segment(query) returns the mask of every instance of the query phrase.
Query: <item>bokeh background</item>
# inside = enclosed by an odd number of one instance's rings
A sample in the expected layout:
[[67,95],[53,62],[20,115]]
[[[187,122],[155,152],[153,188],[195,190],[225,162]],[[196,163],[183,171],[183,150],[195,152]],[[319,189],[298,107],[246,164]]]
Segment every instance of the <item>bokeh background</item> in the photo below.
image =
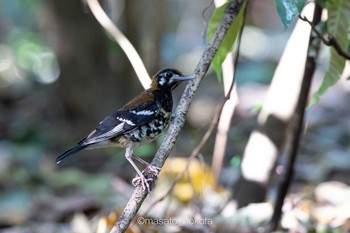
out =
[[[106,149],[85,151],[64,161],[57,166],[54,162],[57,156],[72,146],[90,132],[102,118],[120,107],[139,92],[142,88],[126,56],[113,39],[106,34],[83,1],[73,0],[1,0],[0,5],[0,231],[15,232],[70,232],[70,222],[75,213],[82,213],[89,218],[123,207],[128,199],[130,191],[130,181],[136,174],[125,159],[123,149]],[[157,1],[145,0],[105,0],[100,3],[113,20],[137,49],[151,75],[163,67],[174,67],[189,75],[193,71],[205,47],[206,26],[214,8],[209,1],[161,0]],[[229,187],[234,183],[245,145],[254,126],[256,117],[291,30],[285,30],[279,20],[272,0],[252,0],[248,10],[236,76],[240,101],[229,132],[229,142],[225,159],[225,167],[221,182]],[[307,110],[306,128],[293,191],[299,196],[311,194],[308,188],[329,180],[337,180],[349,184],[349,167],[350,111],[348,106],[350,86],[346,81],[342,81],[326,94],[318,105]],[[203,82],[191,107],[185,127],[172,153],[172,157],[188,157],[207,129],[217,104],[224,95],[222,82],[216,78],[214,71],[210,70]],[[136,154],[150,161],[161,142],[162,138],[135,151]],[[326,64],[327,48],[322,49],[314,86],[318,85]],[[205,161],[210,167],[214,137],[211,138],[201,152]],[[184,85],[174,93],[175,103],[179,98]]]

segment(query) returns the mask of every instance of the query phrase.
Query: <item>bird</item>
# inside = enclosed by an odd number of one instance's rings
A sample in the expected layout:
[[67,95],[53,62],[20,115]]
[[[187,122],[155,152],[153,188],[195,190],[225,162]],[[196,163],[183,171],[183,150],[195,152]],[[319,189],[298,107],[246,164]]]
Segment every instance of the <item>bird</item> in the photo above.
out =
[[147,189],[150,193],[150,186],[148,182],[153,179],[147,179],[136,165],[133,160],[134,159],[145,165],[146,169],[158,175],[160,168],[152,165],[133,154],[133,149],[139,146],[150,142],[154,140],[167,128],[172,116],[173,103],[172,92],[182,81],[190,80],[194,77],[189,75],[184,75],[178,70],[170,68],[166,68],[156,73],[152,78],[150,88],[144,90],[118,110],[106,117],[98,123],[95,129],[72,148],[66,151],[56,158],[56,164],[58,164],[64,159],[85,149],[90,149],[106,147],[119,147],[125,149],[125,158],[132,166],[139,176],[132,180],[132,184],[135,186],[141,181],[143,190]]

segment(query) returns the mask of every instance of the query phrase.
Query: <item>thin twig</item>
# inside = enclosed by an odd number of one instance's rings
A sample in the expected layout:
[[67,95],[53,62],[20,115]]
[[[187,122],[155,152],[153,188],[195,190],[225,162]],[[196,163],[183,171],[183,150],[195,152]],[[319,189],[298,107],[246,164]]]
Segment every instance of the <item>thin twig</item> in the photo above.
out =
[[[205,18],[205,14],[213,4],[214,2],[214,0],[211,0],[208,4],[203,10],[201,16],[202,16],[202,20],[204,25],[204,28],[207,28],[208,23],[206,19]],[[205,29],[202,34],[202,38],[205,34]]]
[[304,21],[308,23],[311,27],[314,32],[315,32],[317,36],[325,45],[333,47],[336,50],[339,55],[348,60],[350,60],[350,54],[348,53],[342,48],[341,47],[336,39],[336,38],[329,34],[323,35],[317,30],[314,23],[308,20],[306,16],[303,16],[299,15],[299,18]]
[[[158,167],[162,167],[165,161],[173,147],[176,141],[181,129],[184,124],[186,115],[190,105],[199,85],[207,72],[214,56],[218,49],[226,33],[239,12],[245,0],[232,0],[226,9],[221,22],[217,28],[210,42],[204,51],[193,73],[193,80],[188,83],[180,100],[175,112],[175,116],[172,122],[170,123],[168,131],[152,162],[152,165]],[[111,233],[121,232],[125,232],[141,206],[148,194],[148,190],[143,190],[141,185],[136,187],[136,188],[123,211],[119,219],[112,229]],[[153,185],[157,177],[153,174],[149,174],[146,170],[145,175],[150,178],[153,178]]]
[[144,88],[145,89],[149,88],[151,83],[150,77],[146,69],[144,64],[136,50],[131,43],[125,36],[116,26],[108,16],[103,9],[97,0],[86,0],[89,7],[96,19],[101,25],[115,40],[119,45],[126,55],[135,71],[138,78]]

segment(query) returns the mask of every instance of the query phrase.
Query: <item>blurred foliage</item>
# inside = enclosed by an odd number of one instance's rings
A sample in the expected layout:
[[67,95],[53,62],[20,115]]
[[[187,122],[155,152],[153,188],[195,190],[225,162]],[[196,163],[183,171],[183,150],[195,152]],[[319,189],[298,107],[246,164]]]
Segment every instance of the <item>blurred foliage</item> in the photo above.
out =
[[[0,87],[6,87],[13,84],[18,85],[30,85],[34,81],[46,84],[54,82],[59,77],[59,66],[55,55],[52,49],[45,44],[42,34],[38,33],[35,28],[35,13],[38,6],[38,1],[15,1],[3,1],[2,3],[1,12],[7,17],[13,19],[14,27],[9,31],[3,35],[1,39],[0,50],[3,55],[0,61]],[[21,11],[22,13],[18,15],[17,11]]]
[[[238,36],[240,33],[243,26],[244,20],[244,15],[245,9],[247,5],[247,1],[245,1],[241,7],[241,9],[234,21],[228,30],[213,59],[212,64],[215,70],[218,79],[221,79],[222,68],[221,66],[227,55],[229,53],[232,51],[234,44],[237,40]],[[206,39],[207,37],[207,43],[209,43],[217,28],[223,17],[225,10],[229,3],[226,3],[216,9],[215,10],[208,24]]]
[[303,8],[306,2],[306,0],[275,0],[276,9],[281,21],[286,29],[297,19]]
[[[328,0],[326,3],[326,7],[328,12],[327,27],[327,32],[329,36],[333,37],[338,43],[340,47],[346,52],[350,44],[350,39],[348,33],[350,26],[350,1],[334,0]],[[310,105],[313,105],[317,103],[322,95],[326,92],[328,88],[332,87],[339,79],[345,67],[345,63],[346,59],[338,54],[338,52],[331,46],[330,52],[330,56],[327,70],[326,71],[321,85],[317,91],[313,95]],[[323,35],[326,36],[327,40],[327,35]]]
[[[189,163],[188,168],[183,174],[180,180],[176,184],[173,190],[173,196],[183,203],[187,203],[200,196],[205,190],[214,186],[214,178],[212,173],[210,169],[207,165],[203,164],[198,160],[194,160]],[[160,174],[160,183],[165,178],[169,180],[168,183],[174,180],[182,173],[183,169],[187,167],[188,160],[184,158],[172,158],[167,160]]]
[[52,83],[58,78],[59,74],[59,68],[57,60],[51,48],[45,46],[43,41],[38,33],[34,33],[23,29],[19,29],[9,34],[7,41],[14,53],[15,63],[23,70],[29,73],[31,77],[42,83]]

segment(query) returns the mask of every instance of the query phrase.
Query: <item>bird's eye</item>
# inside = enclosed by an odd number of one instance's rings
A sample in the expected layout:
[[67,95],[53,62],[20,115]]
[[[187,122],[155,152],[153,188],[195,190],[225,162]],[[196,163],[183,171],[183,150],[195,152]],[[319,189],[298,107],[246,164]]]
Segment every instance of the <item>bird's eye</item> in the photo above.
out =
[[172,77],[172,73],[171,72],[167,72],[166,75],[167,78],[171,78]]

